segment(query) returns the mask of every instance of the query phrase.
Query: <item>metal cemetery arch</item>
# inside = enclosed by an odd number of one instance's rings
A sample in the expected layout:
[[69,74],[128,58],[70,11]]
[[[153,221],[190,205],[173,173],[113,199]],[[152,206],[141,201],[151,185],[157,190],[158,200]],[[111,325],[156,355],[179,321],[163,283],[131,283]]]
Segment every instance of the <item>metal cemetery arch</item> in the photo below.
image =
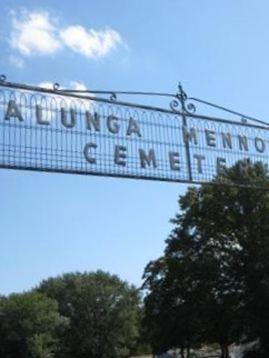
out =
[[[3,75],[0,80],[0,167],[4,168],[80,174],[84,174],[190,183],[201,183],[210,182],[221,168],[231,166],[239,160],[247,158],[254,162],[259,161],[269,165],[269,126],[264,122],[258,120],[196,98],[188,98],[180,85],[178,94],[134,92],[85,91],[63,90],[56,83],[51,90],[43,88],[8,82]],[[120,101],[116,100],[118,95],[141,95],[171,97],[170,109],[168,109]],[[228,120],[195,114],[194,101],[228,112],[240,120]]]

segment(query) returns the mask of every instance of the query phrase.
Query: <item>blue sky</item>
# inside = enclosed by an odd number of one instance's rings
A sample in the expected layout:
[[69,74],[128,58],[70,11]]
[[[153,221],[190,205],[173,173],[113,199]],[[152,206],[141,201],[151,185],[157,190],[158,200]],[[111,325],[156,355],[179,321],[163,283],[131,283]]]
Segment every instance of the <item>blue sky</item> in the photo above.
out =
[[[175,92],[180,80],[189,95],[203,98],[266,120],[268,113],[268,97],[269,29],[268,25],[269,3],[265,0],[232,1],[162,0],[132,1],[120,0],[64,1],[15,1],[7,0],[2,3],[0,17],[0,39],[1,45],[0,72],[5,74],[10,81],[37,84],[57,81],[63,86],[84,88]],[[148,261],[161,255],[165,241],[171,229],[169,220],[176,213],[178,196],[186,190],[186,185],[141,181],[0,170],[0,223],[1,248],[0,253],[0,293],[5,294],[26,290],[34,286],[42,279],[69,271],[95,270],[99,268],[109,271],[140,286],[143,270]]]

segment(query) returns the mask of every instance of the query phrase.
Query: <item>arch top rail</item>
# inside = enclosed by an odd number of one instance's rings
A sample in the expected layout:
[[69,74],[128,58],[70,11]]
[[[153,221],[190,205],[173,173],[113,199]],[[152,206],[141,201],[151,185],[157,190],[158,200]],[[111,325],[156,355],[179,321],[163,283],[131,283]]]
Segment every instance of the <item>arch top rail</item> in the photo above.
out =
[[[116,103],[128,106],[176,113],[181,115],[200,116],[211,117],[197,112],[197,104],[203,105],[236,117],[236,121],[240,123],[261,125],[269,128],[269,124],[267,122],[220,105],[211,102],[206,100],[195,97],[189,97],[184,90],[180,82],[178,85],[178,89],[176,93],[144,91],[130,91],[108,90],[97,90],[62,88],[58,82],[53,84],[52,88],[49,88],[21,83],[9,82],[5,75],[0,75],[0,86],[29,91],[33,91],[77,98]],[[166,108],[156,106],[141,104],[133,102],[118,100],[119,96],[130,96],[159,97],[170,98],[169,106]],[[230,121],[232,119],[220,118],[224,121],[226,120]]]

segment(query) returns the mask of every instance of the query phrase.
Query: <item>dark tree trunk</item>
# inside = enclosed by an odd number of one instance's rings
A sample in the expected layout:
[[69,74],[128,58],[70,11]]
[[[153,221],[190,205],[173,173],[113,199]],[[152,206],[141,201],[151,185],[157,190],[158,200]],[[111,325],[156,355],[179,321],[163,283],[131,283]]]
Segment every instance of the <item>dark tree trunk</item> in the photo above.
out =
[[228,345],[226,344],[222,344],[220,345],[221,349],[221,358],[230,358]]
[[181,358],[185,358],[184,349],[184,347],[181,347],[180,352]]
[[226,354],[225,358],[230,358],[228,345],[225,345],[225,354]]

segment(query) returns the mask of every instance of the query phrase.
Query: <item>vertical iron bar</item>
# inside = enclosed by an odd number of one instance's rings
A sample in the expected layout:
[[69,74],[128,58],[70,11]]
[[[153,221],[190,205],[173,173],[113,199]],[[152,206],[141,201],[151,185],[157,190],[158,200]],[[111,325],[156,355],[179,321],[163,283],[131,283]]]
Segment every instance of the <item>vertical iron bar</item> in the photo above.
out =
[[183,138],[185,146],[185,148],[187,164],[188,171],[189,181],[192,182],[192,176],[191,161],[190,150],[189,141],[186,137],[185,129],[188,129],[187,124],[187,120],[184,109],[182,112],[183,129],[182,127]]
[[181,113],[183,125],[182,129],[183,139],[185,147],[187,166],[188,171],[189,181],[192,182],[192,175],[191,162],[190,149],[188,137],[187,139],[185,130],[188,129],[187,122],[185,102],[187,98],[187,96],[182,87],[181,83],[180,82],[178,87],[179,89],[177,96],[181,105]]

